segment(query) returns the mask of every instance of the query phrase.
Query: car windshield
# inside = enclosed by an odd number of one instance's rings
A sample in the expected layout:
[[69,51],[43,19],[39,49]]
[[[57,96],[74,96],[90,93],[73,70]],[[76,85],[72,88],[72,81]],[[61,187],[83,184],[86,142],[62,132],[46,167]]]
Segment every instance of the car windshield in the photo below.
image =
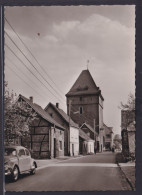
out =
[[5,152],[4,155],[7,156],[15,156],[16,154],[16,149],[12,148],[5,148]]

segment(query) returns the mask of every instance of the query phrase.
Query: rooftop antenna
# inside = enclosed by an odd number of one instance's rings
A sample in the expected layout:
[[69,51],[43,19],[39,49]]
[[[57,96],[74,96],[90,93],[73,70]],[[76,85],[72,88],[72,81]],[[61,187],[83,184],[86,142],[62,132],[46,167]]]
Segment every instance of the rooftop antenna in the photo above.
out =
[[87,69],[88,71],[89,64],[89,60],[87,60]]

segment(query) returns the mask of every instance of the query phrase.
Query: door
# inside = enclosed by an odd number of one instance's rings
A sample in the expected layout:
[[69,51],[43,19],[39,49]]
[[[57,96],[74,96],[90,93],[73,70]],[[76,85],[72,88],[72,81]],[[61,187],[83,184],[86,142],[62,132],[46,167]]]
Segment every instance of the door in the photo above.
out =
[[72,144],[72,154],[74,157],[74,144]]
[[99,153],[99,141],[97,141],[97,150]]
[[54,158],[56,158],[56,138],[54,138]]
[[20,149],[18,153],[19,164],[19,168],[21,172],[26,171],[30,169],[30,156],[28,156],[25,154],[25,150],[24,149]]

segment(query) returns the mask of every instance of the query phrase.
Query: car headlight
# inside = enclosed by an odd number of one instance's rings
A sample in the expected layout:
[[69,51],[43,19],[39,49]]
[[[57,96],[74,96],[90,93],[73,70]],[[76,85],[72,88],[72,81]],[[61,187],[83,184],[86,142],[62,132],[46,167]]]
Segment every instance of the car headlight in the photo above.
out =
[[7,170],[11,168],[10,167],[8,163],[5,163],[4,167],[6,171]]

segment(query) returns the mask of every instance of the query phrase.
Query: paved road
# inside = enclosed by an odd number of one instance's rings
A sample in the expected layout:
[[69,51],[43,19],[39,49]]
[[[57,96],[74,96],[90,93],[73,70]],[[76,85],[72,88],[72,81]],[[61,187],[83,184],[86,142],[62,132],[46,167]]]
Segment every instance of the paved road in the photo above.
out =
[[15,183],[11,183],[7,182],[5,187],[6,191],[93,191],[97,190],[101,191],[112,190],[131,190],[131,189],[126,181],[119,168],[115,163],[115,154],[107,152],[108,153],[104,153],[95,155],[87,156],[81,158],[64,161],[59,163],[50,165],[46,168],[37,170],[36,175],[32,176],[28,175],[24,175]]

